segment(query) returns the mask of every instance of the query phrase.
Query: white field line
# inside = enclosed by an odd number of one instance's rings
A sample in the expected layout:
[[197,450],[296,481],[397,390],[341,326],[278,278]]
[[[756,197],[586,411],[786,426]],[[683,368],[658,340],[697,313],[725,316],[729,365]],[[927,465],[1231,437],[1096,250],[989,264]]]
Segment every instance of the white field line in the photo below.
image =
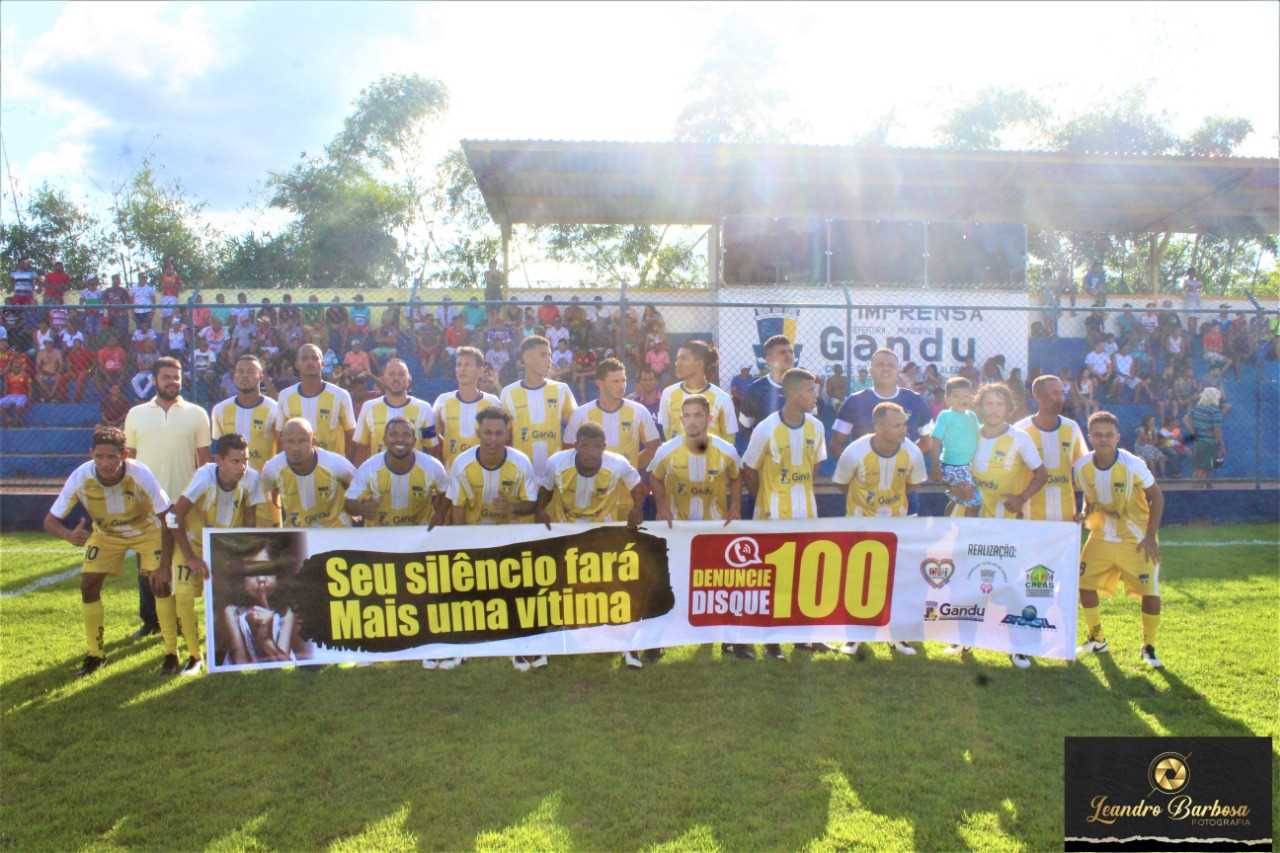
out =
[[0,591],[0,598],[7,598],[20,596],[27,593],[35,591],[44,587],[53,585],[69,579],[80,573],[81,570],[79,566],[53,574],[44,576],[15,589],[6,591]]

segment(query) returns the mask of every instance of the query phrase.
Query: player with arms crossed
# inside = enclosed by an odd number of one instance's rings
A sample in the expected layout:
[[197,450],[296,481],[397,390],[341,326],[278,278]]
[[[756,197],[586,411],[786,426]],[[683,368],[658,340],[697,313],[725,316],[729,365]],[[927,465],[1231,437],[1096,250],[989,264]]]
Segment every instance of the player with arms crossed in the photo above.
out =
[[368,400],[361,407],[354,434],[355,454],[354,463],[358,465],[383,450],[386,425],[394,418],[404,418],[415,433],[418,449],[428,453],[439,455],[439,441],[436,431],[436,417],[432,406],[408,393],[412,383],[412,375],[403,359],[392,357],[384,365],[380,384],[385,391],[381,397]]
[[[805,519],[818,517],[814,487],[818,465],[827,458],[824,427],[811,412],[816,408],[818,396],[817,381],[813,374],[800,368],[791,368],[783,377],[784,404],[781,410],[763,419],[753,430],[748,447],[742,458],[743,474],[747,487],[755,496],[754,518],[759,519]],[[766,644],[764,654],[777,660],[786,660],[780,644]],[[831,651],[822,643],[801,643],[796,648],[814,651]],[[742,652],[743,646],[733,646],[732,653],[741,658],[748,658]]]
[[[85,550],[80,586],[87,655],[75,674],[82,677],[92,674],[106,662],[103,646],[104,620],[101,590],[108,575],[120,575],[127,550],[137,552],[140,573],[148,579],[158,601],[171,594],[156,572],[171,559],[172,539],[164,518],[169,509],[169,499],[151,471],[139,461],[126,459],[124,433],[120,429],[100,426],[93,431],[91,457],[69,476],[42,524],[46,532]],[[165,658],[163,673],[177,672],[176,630],[173,637],[164,636]],[[84,505],[93,527],[87,528],[83,519],[74,529],[66,527],[65,520],[77,503]]]
[[[508,444],[513,418],[505,408],[495,407],[481,410],[476,416],[478,444],[464,451],[454,460],[446,497],[451,505],[452,524],[506,524],[531,514],[539,523],[550,524],[546,514],[538,508],[539,481],[527,456]],[[546,655],[512,657],[513,668],[522,672],[548,665]]]
[[188,657],[180,672],[184,676],[198,675],[205,669],[194,602],[202,594],[204,581],[210,576],[203,549],[203,530],[255,526],[260,504],[265,502],[259,475],[248,463],[248,442],[238,433],[228,431],[215,440],[214,461],[201,466],[174,506],[173,511],[177,524],[173,534],[178,553],[172,579],[179,627],[187,645]]
[[669,439],[680,435],[683,427],[681,416],[683,399],[690,395],[701,395],[709,401],[711,409],[707,432],[732,443],[737,431],[737,415],[731,396],[719,387],[711,383],[708,377],[716,372],[718,365],[718,353],[708,342],[697,340],[691,340],[678,348],[674,368],[678,381],[663,390],[659,400],[658,423],[663,429],[664,438]]
[[433,405],[437,433],[441,440],[441,459],[447,472],[451,470],[454,460],[463,452],[479,443],[476,416],[482,409],[503,406],[498,397],[480,391],[477,386],[484,368],[484,356],[478,349],[468,346],[457,347],[455,354],[455,376],[459,389],[439,394]]
[[[233,373],[237,394],[216,404],[211,412],[211,435],[215,441],[225,434],[235,433],[247,442],[249,467],[260,474],[263,466],[277,452],[278,408],[276,401],[261,394],[263,367],[257,356],[246,354],[237,359]],[[257,508],[257,518],[249,526],[272,527],[280,524],[279,509],[272,500],[265,500]]]
[[1084,496],[1085,509],[1082,515],[1089,533],[1081,555],[1080,602],[1088,632],[1088,640],[1076,649],[1078,655],[1108,651],[1099,613],[1099,591],[1114,593],[1121,580],[1130,595],[1141,597],[1143,645],[1140,653],[1141,661],[1154,668],[1163,667],[1154,646],[1161,610],[1159,587],[1160,551],[1157,536],[1164,510],[1164,495],[1143,459],[1120,447],[1119,420],[1110,412],[1098,411],[1088,419],[1089,441],[1094,449],[1075,464],[1074,474]]

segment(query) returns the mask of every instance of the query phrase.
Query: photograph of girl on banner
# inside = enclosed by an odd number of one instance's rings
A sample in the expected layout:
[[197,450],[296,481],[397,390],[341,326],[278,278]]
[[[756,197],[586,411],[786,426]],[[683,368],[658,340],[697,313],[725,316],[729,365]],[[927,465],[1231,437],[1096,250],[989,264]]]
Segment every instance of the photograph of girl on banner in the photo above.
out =
[[215,633],[215,654],[218,662],[235,664],[308,659],[314,655],[314,646],[302,638],[300,619],[295,616],[292,598],[297,591],[294,580],[300,570],[305,552],[304,534],[292,530],[250,533],[212,533],[211,578]]

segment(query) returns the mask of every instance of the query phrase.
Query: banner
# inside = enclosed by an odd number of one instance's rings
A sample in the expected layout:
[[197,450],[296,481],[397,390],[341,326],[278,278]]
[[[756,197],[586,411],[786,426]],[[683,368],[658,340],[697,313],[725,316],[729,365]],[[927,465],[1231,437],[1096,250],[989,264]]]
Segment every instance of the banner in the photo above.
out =
[[206,585],[206,618],[212,671],[308,663],[609,652],[715,642],[943,641],[1036,656],[1070,659],[1074,654],[1080,527],[1069,523],[937,518],[877,519],[833,518],[790,522],[677,522],[673,528],[648,523],[635,530],[624,526],[532,525],[204,531],[211,576]]
[[[852,316],[850,335],[846,335],[846,308],[760,303],[767,292],[764,288],[732,287],[719,289],[717,298],[726,303],[749,303],[752,307],[720,307],[716,340],[720,355],[721,375],[726,382],[742,368],[764,369],[763,342],[775,334],[786,334],[794,343],[798,365],[824,375],[833,364],[846,365],[846,349],[852,347],[852,364],[865,366],[875,349],[886,347],[898,353],[902,364],[913,361],[922,369],[933,363],[945,377],[957,372],[969,356],[979,368],[989,356],[1005,355],[1005,372],[1015,367],[1027,370],[1028,314],[1024,311],[995,311],[991,308],[1029,308],[1029,295],[1024,291],[915,291],[851,290]],[[897,309],[879,307],[893,301],[917,303],[914,307]],[[823,290],[826,297],[843,301],[843,291]]]

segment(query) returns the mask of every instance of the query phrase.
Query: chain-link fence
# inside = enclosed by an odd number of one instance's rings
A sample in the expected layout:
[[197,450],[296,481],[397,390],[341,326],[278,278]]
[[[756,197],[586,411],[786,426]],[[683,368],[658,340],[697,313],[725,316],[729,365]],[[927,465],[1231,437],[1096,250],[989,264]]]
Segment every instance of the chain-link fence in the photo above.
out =
[[713,343],[720,354],[716,382],[739,398],[748,382],[766,371],[763,343],[777,333],[793,341],[797,363],[823,380],[819,414],[829,427],[844,396],[871,386],[867,363],[878,348],[892,349],[901,363],[900,385],[919,391],[933,410],[941,410],[945,379],[961,373],[979,382],[1002,381],[1012,389],[1019,417],[1034,410],[1029,383],[1043,372],[1068,380],[1067,415],[1082,421],[1102,407],[1119,415],[1125,446],[1144,456],[1168,478],[1190,477],[1186,416],[1206,386],[1222,389],[1224,448],[1215,477],[1256,483],[1280,478],[1275,426],[1280,420],[1280,311],[1241,300],[1198,309],[1150,302],[1101,306],[1037,305],[1027,293],[1005,290],[884,290],[836,286],[824,288],[744,287],[653,293],[645,291],[514,293],[506,301],[485,303],[480,295],[459,300],[424,291],[411,299],[320,300],[313,292],[275,293],[264,299],[153,305],[4,305],[6,380],[24,353],[32,401],[120,404],[151,395],[150,365],[163,354],[179,358],[185,367],[185,396],[206,406],[235,394],[231,372],[237,356],[252,351],[266,365],[264,389],[270,395],[299,380],[294,363],[298,346],[314,342],[323,352],[326,378],[348,388],[357,402],[382,393],[376,377],[388,358],[404,358],[414,375],[414,393],[428,399],[454,386],[453,354],[459,346],[475,346],[487,357],[483,386],[492,392],[521,377],[519,342],[529,334],[544,334],[553,344],[553,375],[568,382],[582,400],[595,397],[594,365],[614,355],[628,366],[630,392],[655,406],[661,387],[676,380],[675,363],[680,346],[693,338]]

